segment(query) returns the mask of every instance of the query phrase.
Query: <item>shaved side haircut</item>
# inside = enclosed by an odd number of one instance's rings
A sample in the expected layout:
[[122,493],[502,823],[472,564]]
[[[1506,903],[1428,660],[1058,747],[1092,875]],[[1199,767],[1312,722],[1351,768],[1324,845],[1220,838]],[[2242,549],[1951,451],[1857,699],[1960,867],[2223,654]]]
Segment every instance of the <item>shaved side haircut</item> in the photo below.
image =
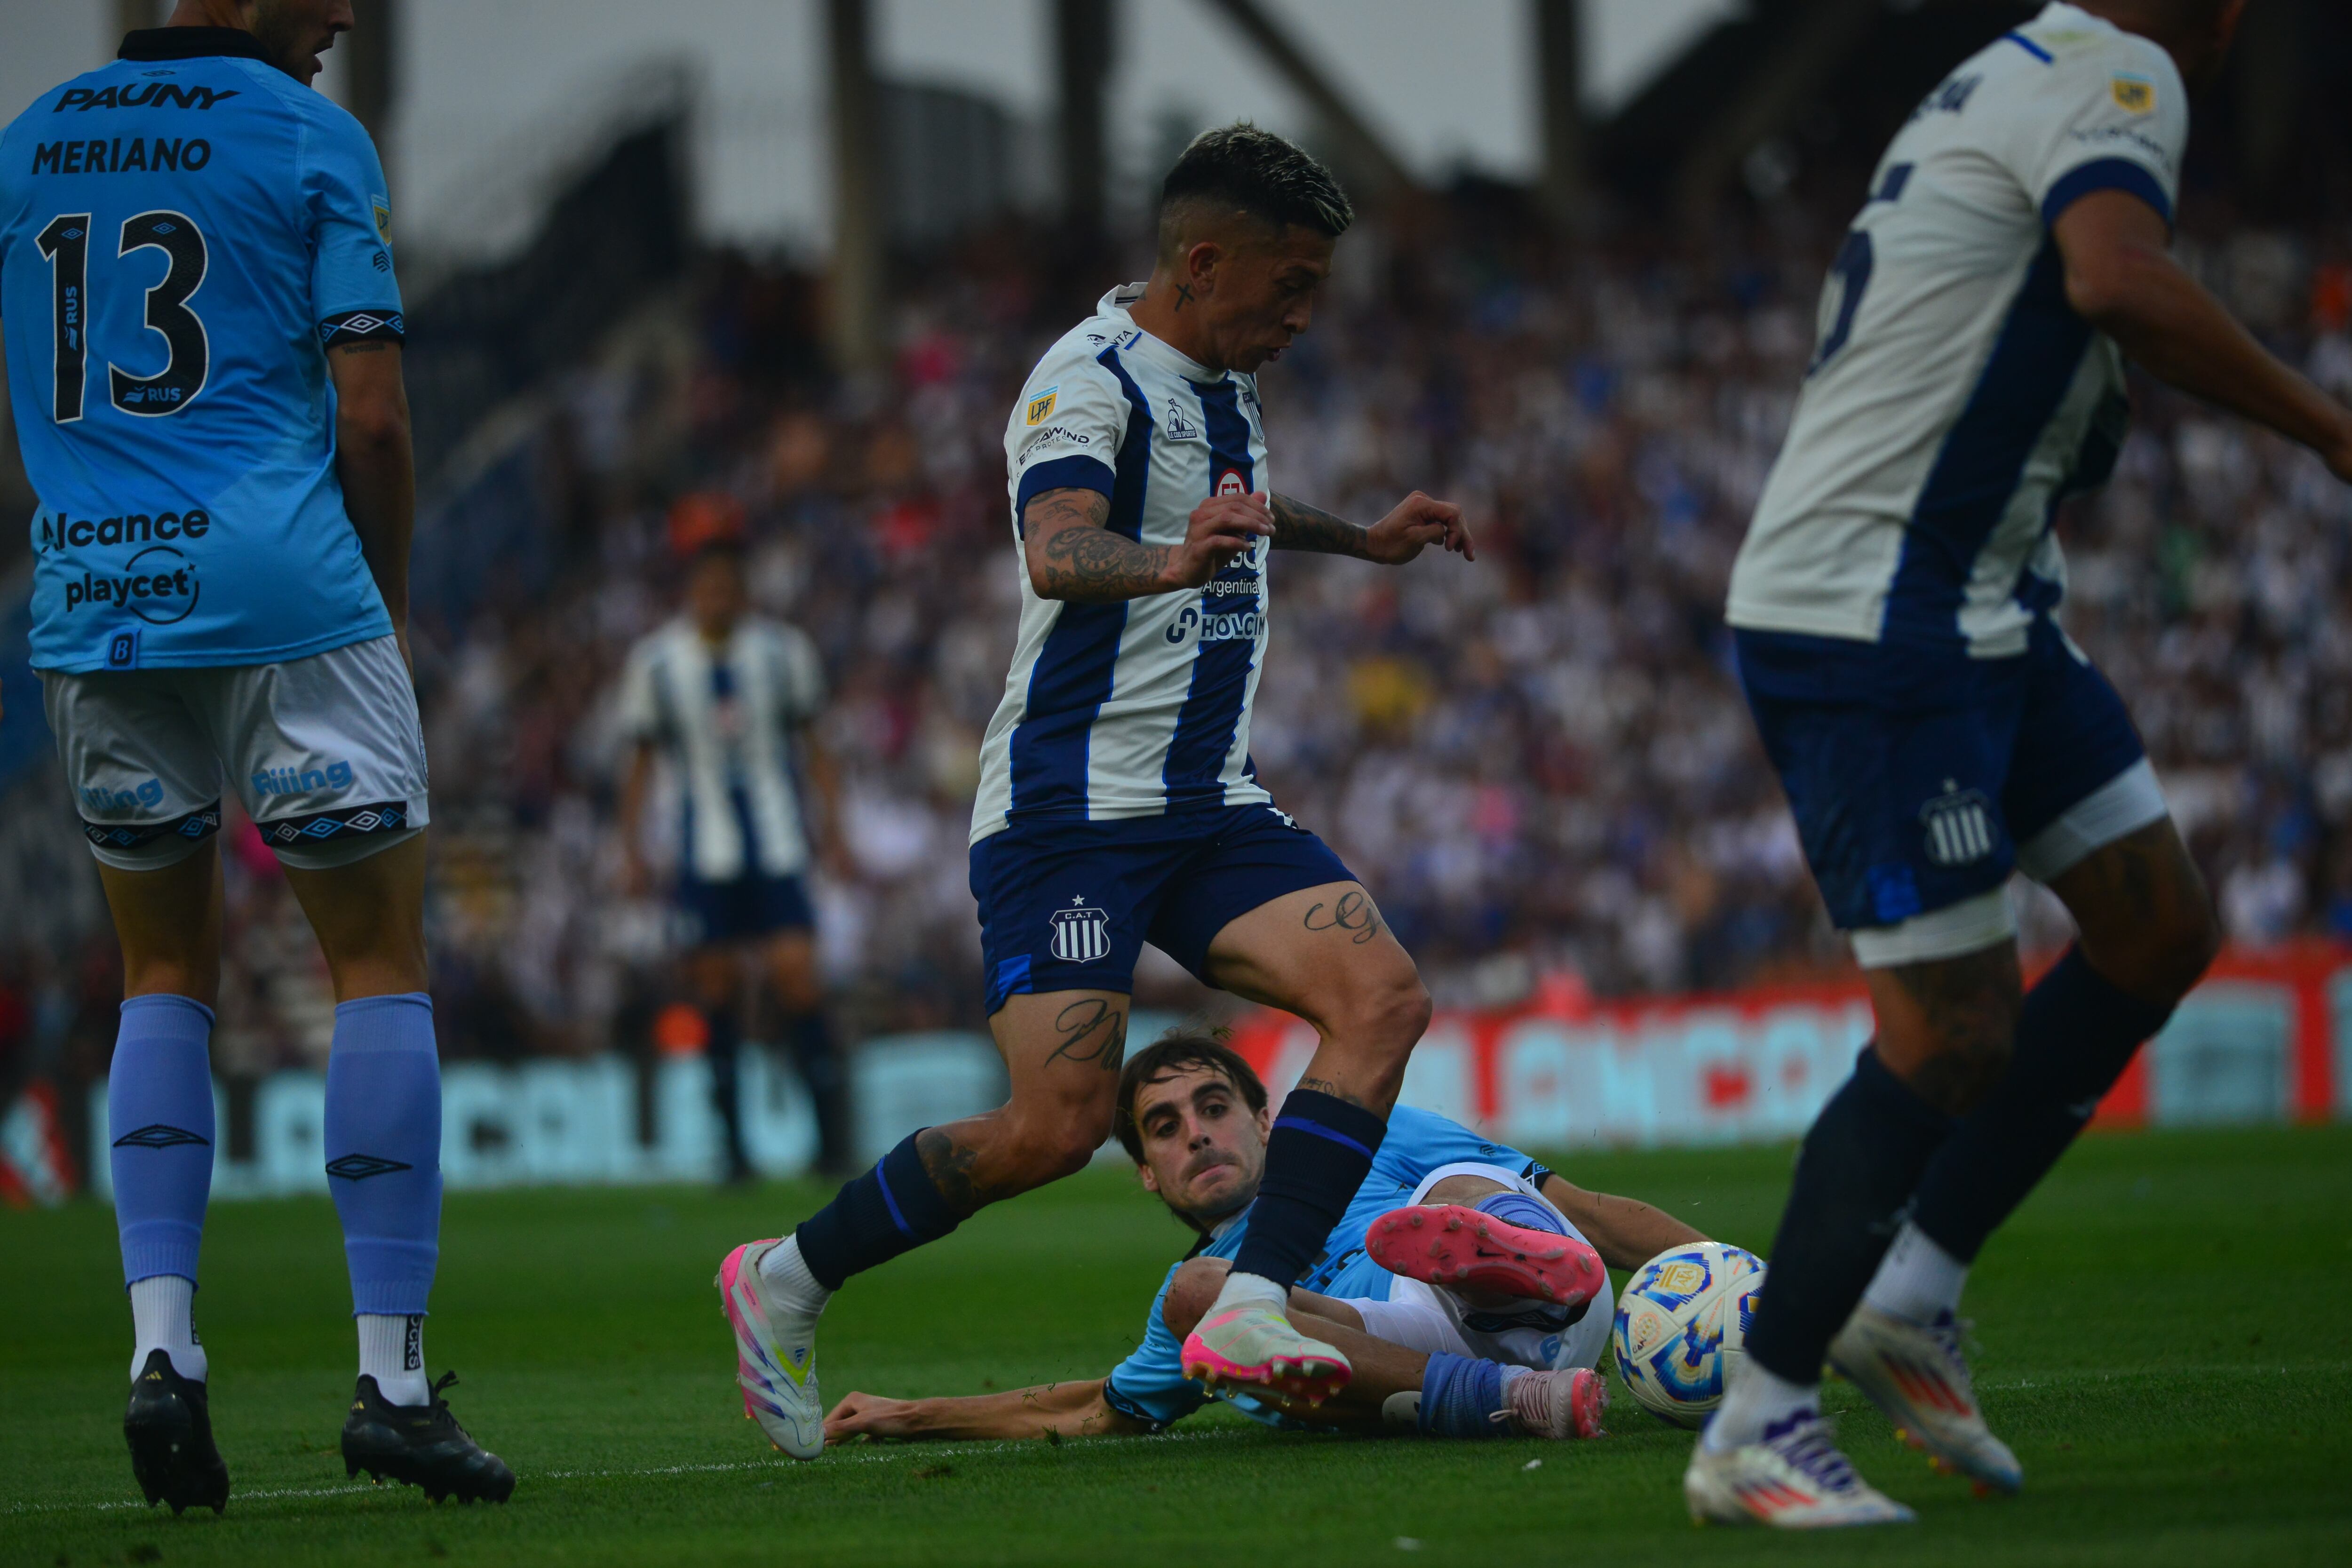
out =
[[1181,248],[1186,218],[1210,211],[1241,212],[1278,230],[1297,224],[1337,240],[1352,224],[1355,212],[1343,188],[1326,167],[1288,140],[1244,121],[1202,133],[1186,149],[1164,180],[1159,208],[1159,251],[1162,261],[1172,261]]

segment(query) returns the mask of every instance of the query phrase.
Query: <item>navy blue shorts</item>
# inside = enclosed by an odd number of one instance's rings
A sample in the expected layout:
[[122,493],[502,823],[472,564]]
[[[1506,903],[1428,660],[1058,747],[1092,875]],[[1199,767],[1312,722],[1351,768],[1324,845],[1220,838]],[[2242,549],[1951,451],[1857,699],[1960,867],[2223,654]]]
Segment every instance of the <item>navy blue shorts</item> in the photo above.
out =
[[1208,948],[1220,931],[1234,918],[1299,889],[1358,879],[1328,847],[1272,805],[1257,805],[1104,821],[1019,820],[971,847],[970,885],[979,906],[989,1015],[994,1015],[1010,994],[1081,989],[1129,992],[1140,945],[1148,940],[1205,983]]
[[719,945],[764,937],[782,931],[814,928],[814,913],[803,879],[798,875],[777,877],[754,872],[728,881],[707,881],[690,876],[681,877],[676,900],[695,925],[694,945]]
[[1999,890],[2015,868],[2046,881],[2092,850],[2164,815],[2141,741],[2117,692],[2052,622],[2037,620],[2023,656],[1985,658],[1791,634],[1738,632],[1740,675],[1765,747],[1785,788],[1807,858],[1835,924],[1848,931],[1900,925]]

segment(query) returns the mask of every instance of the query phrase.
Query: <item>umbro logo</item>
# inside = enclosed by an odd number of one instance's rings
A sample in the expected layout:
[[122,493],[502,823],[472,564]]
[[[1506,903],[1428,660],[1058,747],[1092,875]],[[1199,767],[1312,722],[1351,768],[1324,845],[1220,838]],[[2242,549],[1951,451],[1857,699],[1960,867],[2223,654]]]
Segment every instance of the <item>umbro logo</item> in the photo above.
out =
[[140,1147],[158,1150],[179,1145],[208,1145],[208,1139],[191,1131],[161,1123],[152,1123],[124,1135],[114,1142],[114,1147]]
[[339,1158],[324,1166],[329,1176],[356,1181],[395,1172],[412,1170],[413,1166],[409,1163],[362,1153],[352,1153]]

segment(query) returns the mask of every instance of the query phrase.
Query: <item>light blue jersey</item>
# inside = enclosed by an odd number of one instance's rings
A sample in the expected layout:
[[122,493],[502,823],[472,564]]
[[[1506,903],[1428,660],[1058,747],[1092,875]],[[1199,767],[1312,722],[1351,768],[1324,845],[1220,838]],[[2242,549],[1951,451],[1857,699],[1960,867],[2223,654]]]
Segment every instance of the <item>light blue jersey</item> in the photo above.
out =
[[32,665],[57,671],[267,664],[300,658],[393,631],[345,509],[334,463],[334,402],[324,350],[349,340],[400,338],[404,323],[389,246],[385,184],[373,144],[350,113],[263,61],[252,36],[230,28],[166,28],[131,34],[121,59],[44,94],[0,135],[0,309],[20,451],[37,495]]
[[[1365,1180],[1328,1237],[1324,1252],[1297,1284],[1303,1289],[1341,1300],[1387,1300],[1396,1277],[1372,1261],[1363,1249],[1366,1234],[1375,1218],[1407,1204],[1426,1176],[1446,1165],[1471,1163],[1493,1163],[1538,1181],[1545,1168],[1519,1151],[1483,1139],[1475,1132],[1433,1112],[1400,1106],[1392,1113],[1385,1137]],[[1162,1304],[1178,1269],[1172,1267],[1152,1302],[1142,1343],[1110,1373],[1105,1387],[1106,1403],[1128,1417],[1160,1430],[1198,1409],[1210,1396],[1202,1384],[1182,1375],[1180,1342],[1162,1321]],[[1248,1210],[1192,1255],[1230,1259],[1238,1253],[1246,1232]],[[1278,1425],[1285,1417],[1246,1396],[1235,1396],[1231,1403],[1254,1419]]]

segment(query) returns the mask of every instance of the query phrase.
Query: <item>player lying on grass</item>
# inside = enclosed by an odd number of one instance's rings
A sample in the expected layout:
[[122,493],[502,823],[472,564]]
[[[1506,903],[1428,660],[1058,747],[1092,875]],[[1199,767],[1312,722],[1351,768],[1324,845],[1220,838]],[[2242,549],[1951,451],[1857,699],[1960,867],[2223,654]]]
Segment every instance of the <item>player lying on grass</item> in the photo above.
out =
[[[1365,1428],[1402,1427],[1438,1436],[1595,1436],[1606,1397],[1597,1371],[1614,1309],[1607,1266],[1632,1268],[1664,1249],[1704,1238],[1647,1204],[1580,1190],[1526,1156],[1433,1113],[1399,1107],[1369,1173],[1287,1305],[1293,1322],[1349,1355],[1354,1378],[1319,1405],[1299,1389],[1231,1394],[1234,1406],[1261,1421]],[[1166,1036],[1128,1063],[1118,1086],[1115,1128],[1144,1185],[1201,1238],[1191,1256],[1171,1268],[1152,1305],[1142,1344],[1107,1376],[969,1397],[895,1400],[853,1392],[827,1417],[824,1438],[1020,1438],[1156,1433],[1200,1407],[1213,1395],[1183,1373],[1180,1347],[1217,1298],[1244,1236],[1265,1168],[1270,1116],[1265,1087],[1240,1056],[1204,1034]]]

